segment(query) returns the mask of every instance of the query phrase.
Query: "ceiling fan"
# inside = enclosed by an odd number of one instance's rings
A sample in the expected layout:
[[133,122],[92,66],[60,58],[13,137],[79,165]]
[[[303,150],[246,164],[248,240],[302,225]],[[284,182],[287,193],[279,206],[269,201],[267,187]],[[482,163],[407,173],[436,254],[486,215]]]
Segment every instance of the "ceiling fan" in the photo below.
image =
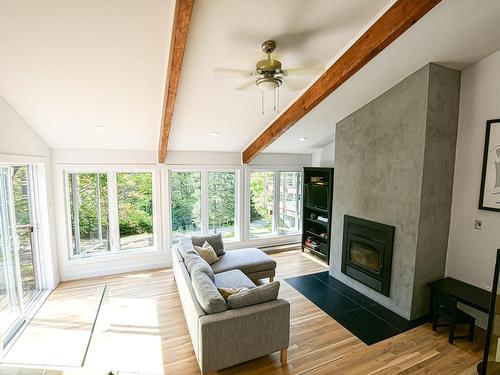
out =
[[291,91],[296,91],[301,89],[302,87],[293,84],[289,78],[290,76],[305,75],[314,75],[320,73],[325,68],[316,60],[306,66],[298,68],[292,68],[284,69],[282,63],[277,59],[271,56],[276,48],[276,42],[272,40],[266,40],[261,46],[262,50],[268,57],[259,61],[255,64],[255,70],[248,70],[228,68],[216,68],[212,71],[217,75],[227,75],[238,76],[244,78],[248,81],[234,89],[241,91],[251,89],[255,85],[265,91],[271,91],[277,89],[283,84]]

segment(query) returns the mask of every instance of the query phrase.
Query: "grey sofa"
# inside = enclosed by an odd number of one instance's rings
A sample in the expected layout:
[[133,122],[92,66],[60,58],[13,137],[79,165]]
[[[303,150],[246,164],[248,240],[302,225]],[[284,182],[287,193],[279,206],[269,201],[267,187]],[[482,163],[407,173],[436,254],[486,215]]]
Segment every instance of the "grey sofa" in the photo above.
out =
[[[192,247],[192,242],[184,240],[172,248],[173,271],[181,302],[196,357],[202,374],[218,370],[260,357],[281,350],[281,362],[286,364],[289,342],[290,314],[290,305],[286,300],[280,299],[235,309],[230,309],[220,312],[209,314],[202,308],[192,284],[191,276],[181,254],[185,254],[186,247]],[[214,283],[217,288],[226,287],[241,287],[254,288],[255,284],[250,278],[256,279],[264,277],[274,278],[276,262],[257,248],[226,251],[212,267],[214,275]]]

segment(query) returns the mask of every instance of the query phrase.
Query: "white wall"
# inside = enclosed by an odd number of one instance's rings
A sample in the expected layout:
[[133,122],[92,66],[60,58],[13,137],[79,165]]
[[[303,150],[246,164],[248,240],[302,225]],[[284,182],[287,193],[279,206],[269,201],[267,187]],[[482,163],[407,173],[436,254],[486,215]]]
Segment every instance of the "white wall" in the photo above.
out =
[[335,146],[335,142],[333,142],[319,149],[314,150],[312,154],[312,158],[311,163],[313,167],[334,167]]
[[[486,123],[487,119],[500,119],[500,50],[468,68],[462,72],[460,110],[458,134],[456,152],[453,198],[447,258],[446,275],[462,280],[482,288],[491,288],[496,255],[496,249],[500,248],[500,213],[487,211],[478,209]],[[484,223],[481,230],[474,229],[474,219],[480,219]],[[479,324],[484,325],[485,316],[475,313],[480,319]]]
[[59,282],[59,273],[58,268],[54,226],[52,225],[54,216],[53,203],[52,177],[51,160],[51,150],[39,135],[35,133],[19,114],[6,102],[4,98],[0,95],[0,155],[3,162],[12,162],[21,163],[34,161],[33,157],[40,158],[39,161],[44,165],[49,222],[48,235],[50,243],[50,247],[46,250],[45,258],[49,264],[46,268],[50,268],[46,286],[53,289]]

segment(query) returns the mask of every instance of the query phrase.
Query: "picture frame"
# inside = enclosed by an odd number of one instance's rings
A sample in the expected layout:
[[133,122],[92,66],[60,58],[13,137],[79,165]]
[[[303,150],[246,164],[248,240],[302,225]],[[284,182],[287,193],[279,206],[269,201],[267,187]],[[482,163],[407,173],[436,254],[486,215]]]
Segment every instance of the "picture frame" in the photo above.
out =
[[486,128],[482,172],[480,192],[479,203],[479,209],[500,212],[500,118],[486,121]]

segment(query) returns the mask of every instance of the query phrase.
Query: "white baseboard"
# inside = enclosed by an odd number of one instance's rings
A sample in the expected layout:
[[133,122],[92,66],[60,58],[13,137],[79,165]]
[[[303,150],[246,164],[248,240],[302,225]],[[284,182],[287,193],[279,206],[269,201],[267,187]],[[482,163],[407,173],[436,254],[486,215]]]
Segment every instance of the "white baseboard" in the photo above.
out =
[[66,273],[61,274],[61,281],[65,281],[82,279],[94,277],[113,275],[131,272],[144,271],[154,269],[171,267],[172,263],[171,261],[159,261],[161,262],[154,261],[156,262],[130,264],[114,267],[110,267],[100,268],[96,270],[85,270]]

